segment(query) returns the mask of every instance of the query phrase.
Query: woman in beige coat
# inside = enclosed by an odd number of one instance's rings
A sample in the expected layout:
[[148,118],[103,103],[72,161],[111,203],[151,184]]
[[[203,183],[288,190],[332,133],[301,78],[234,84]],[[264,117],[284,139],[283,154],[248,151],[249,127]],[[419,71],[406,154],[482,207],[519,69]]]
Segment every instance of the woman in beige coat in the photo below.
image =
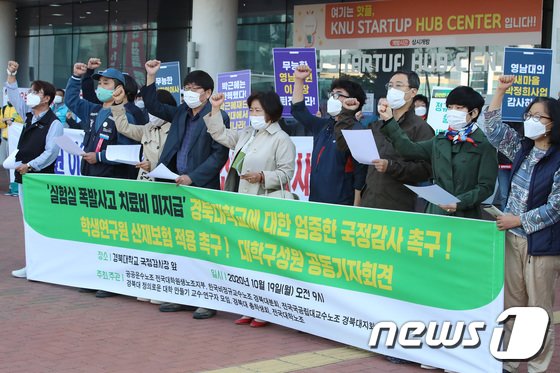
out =
[[[250,120],[251,126],[242,130],[227,129],[224,125],[220,112],[220,108],[224,101],[224,94],[216,93],[211,97],[212,111],[204,117],[209,133],[215,141],[229,148],[234,150],[234,157],[225,182],[225,190],[247,194],[263,195],[283,189],[289,191],[287,185],[292,178],[294,173],[296,151],[295,146],[288,135],[280,127],[278,121],[281,117],[283,108],[279,96],[274,92],[259,92],[251,95],[247,100],[250,113]],[[266,321],[243,316],[234,322],[239,325],[244,325],[248,324],[252,327],[261,327],[266,325]]]
[[[150,114],[149,124],[143,125],[134,125],[129,123],[127,118],[125,109],[122,103],[125,97],[125,93],[122,87],[118,87],[115,91],[113,95],[116,104],[111,107],[112,113],[118,132],[133,140],[141,142],[144,156],[144,160],[136,165],[139,170],[138,179],[153,181],[147,174],[154,169],[157,165],[167,137],[169,130],[171,124]],[[157,98],[159,102],[177,107],[177,103],[169,91],[159,89],[157,92]]]

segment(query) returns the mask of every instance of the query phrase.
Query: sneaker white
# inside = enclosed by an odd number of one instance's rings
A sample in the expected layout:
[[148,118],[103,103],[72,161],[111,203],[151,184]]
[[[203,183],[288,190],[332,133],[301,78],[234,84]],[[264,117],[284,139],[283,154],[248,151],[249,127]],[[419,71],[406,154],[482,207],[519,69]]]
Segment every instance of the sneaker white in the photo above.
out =
[[422,364],[422,365],[419,366],[423,369],[431,370],[435,370],[439,368],[437,368],[432,366]]
[[163,304],[164,302],[152,299],[151,301],[150,299],[150,303],[154,304],[159,305]]
[[147,298],[137,297],[137,300],[143,302],[148,302],[151,300]]
[[26,267],[24,267],[18,270],[15,270],[11,272],[12,276],[18,278],[27,278]]

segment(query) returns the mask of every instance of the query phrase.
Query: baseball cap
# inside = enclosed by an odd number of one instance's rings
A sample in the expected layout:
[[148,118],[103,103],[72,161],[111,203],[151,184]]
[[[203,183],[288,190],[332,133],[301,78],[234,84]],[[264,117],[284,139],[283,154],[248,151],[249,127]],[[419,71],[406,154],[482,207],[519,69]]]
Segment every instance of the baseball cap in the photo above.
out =
[[114,68],[109,68],[104,71],[101,71],[93,75],[92,78],[98,81],[100,77],[104,77],[119,80],[124,86],[125,82],[125,78],[122,72]]

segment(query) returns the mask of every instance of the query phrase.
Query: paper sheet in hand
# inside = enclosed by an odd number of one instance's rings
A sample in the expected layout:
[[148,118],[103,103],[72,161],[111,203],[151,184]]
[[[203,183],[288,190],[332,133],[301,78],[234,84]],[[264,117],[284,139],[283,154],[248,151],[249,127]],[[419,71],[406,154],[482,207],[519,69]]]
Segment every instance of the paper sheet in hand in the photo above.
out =
[[63,135],[64,136],[56,137],[54,140],[56,144],[66,152],[70,154],[82,156],[85,152],[80,147],[80,146],[73,141],[70,137]]
[[17,149],[11,153],[5,160],[3,163],[3,167],[6,169],[14,169],[20,166],[23,163],[20,161],[16,161],[15,158],[19,150]]
[[179,175],[174,173],[168,169],[165,165],[161,164],[159,164],[156,168],[146,175],[153,178],[155,178],[173,180],[178,179]]
[[106,156],[107,160],[120,163],[131,165],[135,165],[139,163],[139,157],[141,145],[137,144],[135,145],[108,145],[106,149]]
[[341,130],[352,155],[356,161],[363,164],[372,165],[372,161],[380,159],[377,147],[371,130],[367,129],[368,130]]
[[434,184],[435,185],[423,186],[414,186],[403,184],[414,192],[420,197],[423,198],[429,202],[436,205],[443,205],[455,203],[460,202],[460,200],[439,186]]

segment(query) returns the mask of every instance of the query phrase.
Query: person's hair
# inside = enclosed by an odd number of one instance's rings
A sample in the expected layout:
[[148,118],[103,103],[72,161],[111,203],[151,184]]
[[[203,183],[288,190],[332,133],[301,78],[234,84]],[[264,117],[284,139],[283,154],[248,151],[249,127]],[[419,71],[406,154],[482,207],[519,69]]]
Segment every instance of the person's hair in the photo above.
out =
[[195,84],[199,86],[205,90],[209,90],[214,91],[214,82],[210,75],[204,71],[200,70],[196,70],[189,73],[185,78],[183,82],[183,86],[190,84]]
[[476,117],[472,117],[472,121],[476,121],[481,112],[482,108],[484,104],[484,100],[480,93],[479,93],[472,88],[467,86],[458,86],[451,91],[447,97],[446,102],[446,106],[448,107],[451,105],[458,105],[466,107],[470,113],[473,109],[478,109],[478,114]]
[[366,94],[360,85],[357,83],[348,79],[343,78],[339,79],[336,79],[332,81],[330,89],[331,93],[335,89],[343,89],[349,93],[349,97],[357,99],[360,103],[359,107],[357,111],[361,110],[366,101],[367,97]]
[[39,80],[36,80],[31,83],[31,87],[34,91],[38,92],[43,91],[44,96],[49,96],[50,98],[48,104],[49,105],[51,105],[53,101],[56,94],[56,89],[54,85],[48,82]]
[[160,103],[169,105],[173,106],[177,106],[177,103],[173,96],[168,90],[163,89],[159,89],[156,91],[156,95],[157,99]]
[[420,81],[419,77],[417,73],[413,71],[403,70],[398,70],[392,74],[391,78],[396,75],[401,74],[407,76],[408,84],[409,88],[413,88],[418,89],[420,86]]
[[254,100],[258,100],[262,107],[265,114],[265,118],[272,122],[278,122],[282,116],[283,106],[277,93],[273,91],[268,91],[266,92],[257,92],[250,95],[247,100],[248,107],[250,107]]
[[550,143],[556,146],[560,145],[560,105],[559,101],[553,98],[549,97],[537,97],[532,101],[526,109],[525,113],[529,112],[533,105],[537,103],[542,103],[544,106],[546,111],[546,115],[551,118],[552,122],[552,126],[550,134]]
[[138,85],[134,78],[127,74],[123,74],[125,78],[125,81],[124,88],[127,99],[130,102],[134,102],[135,99],[138,91]]
[[55,94],[59,92],[61,92],[64,97],[65,94],[65,90],[61,88],[56,88]]
[[416,101],[422,101],[425,105],[427,109],[429,106],[429,102],[427,97],[421,94],[417,94],[413,99],[413,105],[414,105]]

